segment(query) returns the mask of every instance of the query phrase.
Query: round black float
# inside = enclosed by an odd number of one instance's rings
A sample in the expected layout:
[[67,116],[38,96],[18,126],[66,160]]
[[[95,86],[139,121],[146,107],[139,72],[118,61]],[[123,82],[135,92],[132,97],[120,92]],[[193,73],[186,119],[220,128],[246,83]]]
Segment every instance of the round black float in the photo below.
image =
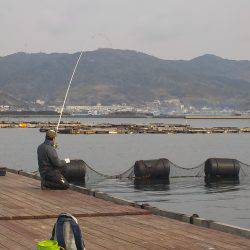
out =
[[65,177],[68,182],[83,182],[85,181],[86,167],[87,167],[86,163],[82,160],[71,160],[70,163],[68,163],[66,168],[63,169],[62,173],[64,177]]
[[205,178],[235,178],[235,179],[239,177],[240,165],[239,161],[235,159],[219,158],[211,158],[206,160],[205,165],[204,171],[205,173]]
[[135,178],[138,179],[162,179],[164,178],[169,179],[170,167],[170,163],[168,159],[162,158],[163,159],[144,160],[136,161],[134,165],[134,170]]

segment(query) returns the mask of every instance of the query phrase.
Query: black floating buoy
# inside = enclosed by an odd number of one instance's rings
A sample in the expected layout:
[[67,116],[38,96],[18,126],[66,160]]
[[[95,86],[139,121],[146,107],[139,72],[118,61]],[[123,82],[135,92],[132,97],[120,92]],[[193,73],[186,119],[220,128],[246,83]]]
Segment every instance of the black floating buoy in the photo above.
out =
[[85,177],[87,164],[82,160],[71,160],[70,163],[68,163],[66,168],[63,169],[63,175],[69,183],[70,182],[83,182],[85,181]]
[[232,178],[236,179],[239,178],[240,165],[239,161],[235,159],[219,158],[211,158],[206,160],[205,165],[204,171],[205,173],[205,178],[208,179],[221,178],[219,179],[228,178]]
[[161,179],[166,178],[164,179],[169,179],[170,167],[170,162],[168,159],[162,158],[161,159],[145,160],[140,160],[135,162],[134,166],[134,170],[135,178],[138,179]]

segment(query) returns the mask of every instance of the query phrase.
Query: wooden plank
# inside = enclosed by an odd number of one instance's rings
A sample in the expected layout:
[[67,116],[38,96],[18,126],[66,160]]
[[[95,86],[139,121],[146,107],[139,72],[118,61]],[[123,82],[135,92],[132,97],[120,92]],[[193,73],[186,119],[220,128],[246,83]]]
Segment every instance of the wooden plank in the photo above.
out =
[[[108,234],[97,228],[91,228],[89,227],[85,229],[85,231],[84,235],[86,242],[86,247],[87,249],[88,240],[90,239],[98,242],[99,243],[98,245],[102,244],[101,245],[108,249],[148,249],[140,245],[130,241],[126,238],[117,237],[113,231],[113,234]],[[155,248],[150,248],[153,249],[157,249]]]
[[[41,191],[38,185],[39,181],[35,180],[30,181],[30,178],[25,177],[9,173],[8,175],[2,179],[0,193],[0,199],[5,200],[0,208],[0,214],[4,220],[5,219],[21,218],[25,219],[33,216],[39,218],[52,218],[62,212],[69,212],[73,214],[85,216],[89,213],[89,216],[98,216],[98,213],[102,214],[105,216],[117,213],[117,215],[140,214],[146,214],[145,210],[138,209],[128,206],[121,206],[112,203],[70,190],[61,191],[57,190],[51,190]],[[13,207],[10,209],[5,209],[4,204],[8,207]]]
[[[214,237],[219,237],[222,235],[226,237],[222,238],[231,244],[235,242],[239,243],[243,243],[246,242],[244,238],[236,236],[234,236],[228,237],[228,233],[219,232],[215,230],[199,227],[182,222],[167,218],[163,218],[158,216],[149,216],[148,215],[147,220],[141,220],[141,218],[139,223],[142,223],[143,226],[154,227],[158,230],[177,230],[182,229],[185,233],[186,231],[194,233],[210,238],[211,234]],[[129,223],[132,223],[132,221],[135,221],[135,223],[138,223],[138,218],[139,220],[140,216],[136,217],[129,217]],[[249,247],[249,240],[247,240],[248,244]],[[209,230],[209,235],[208,233]]]
[[[103,224],[103,220],[101,224],[101,225],[95,221],[91,220],[91,222],[85,221],[84,220],[84,224],[81,220],[81,225],[85,225],[85,232],[91,232],[96,234],[100,237],[104,237],[108,240],[121,240],[126,242],[126,244],[129,244],[136,248],[145,249],[166,249],[165,245],[167,241],[167,239],[162,245],[160,241],[156,242],[150,241],[150,238],[145,237],[142,233],[142,231],[140,235],[136,233],[134,228],[130,228],[130,230],[124,230],[123,226],[125,225],[119,223],[119,218],[116,224],[109,224],[109,221],[106,221],[107,224]],[[172,247],[171,248],[169,244],[169,249],[173,248]]]
[[[250,240],[236,236],[207,229],[197,227],[192,225],[188,225],[189,231],[182,227],[184,223],[163,218],[158,218],[157,216],[149,215],[143,216],[138,216],[103,217],[95,218],[82,218],[78,219],[86,244],[86,248],[91,249],[195,249],[229,249],[234,250],[243,249],[250,249]],[[0,239],[3,230],[6,226],[10,230],[14,231],[19,235],[14,239],[21,239],[20,243],[23,244],[28,241],[34,244],[38,241],[50,238],[53,225],[56,220],[47,219],[45,220],[5,221],[0,221]],[[200,235],[200,228],[207,234],[205,238],[202,231]],[[11,234],[10,240],[13,244],[13,234]],[[32,249],[29,244],[26,249]],[[170,226],[174,223],[174,227]],[[33,245],[33,250],[36,245]],[[178,229],[172,230],[177,227]]]
[[[107,218],[100,218],[100,220],[88,220],[89,223],[86,226],[91,227],[94,225],[100,228],[103,233],[108,233],[112,234],[116,237],[123,237],[127,240],[138,244],[142,247],[146,249],[163,249],[167,247],[169,249],[175,249],[178,247],[184,249],[200,249],[189,241],[185,242],[180,242],[180,240],[175,238],[171,237],[171,234],[166,235],[165,234],[163,238],[161,233],[160,235],[160,231],[155,232],[151,231],[149,227],[141,227],[137,225],[133,225],[125,224],[124,221],[129,218],[127,216],[125,220],[121,217],[115,220],[111,217]],[[110,227],[105,225],[111,225]],[[85,222],[86,224],[86,219]]]
[[[228,234],[209,229],[199,227],[182,222],[176,221],[171,219],[154,216],[148,216],[147,219],[139,219],[142,217],[139,216],[135,217],[130,217],[123,222],[124,224],[127,223],[130,225],[137,224],[139,223],[142,227],[150,228],[151,230],[163,233],[166,231],[168,232],[168,236],[172,233],[176,234],[180,238],[185,239],[186,237],[189,241],[193,240],[197,240],[203,242],[211,242],[210,245],[216,245],[220,244],[220,248],[226,245],[226,249],[233,249],[234,246],[239,246],[250,248],[250,240],[246,240],[245,238],[240,237],[231,235],[230,238]],[[213,241],[211,241],[211,237],[215,240]],[[236,249],[241,249],[240,247]]]
[[[21,193],[20,192],[15,194],[13,194],[13,190],[8,191],[3,188],[1,188],[0,193],[0,197],[3,202],[2,203],[3,207],[6,203],[6,209],[8,206],[12,206],[12,209],[8,209],[7,215],[11,213],[14,215],[20,215],[20,213],[24,215],[28,215],[37,214],[39,211],[39,214],[48,214],[48,209],[44,210],[42,206],[38,206],[35,202],[31,202],[23,197]],[[0,211],[1,212],[2,212],[1,208]]]
[[[93,224],[98,224],[99,226],[103,226],[103,232],[105,232],[105,225],[111,225],[108,230],[111,228],[116,234],[117,230],[123,234],[127,234],[132,232],[135,234],[133,236],[141,239],[145,238],[152,241],[161,242],[161,244],[169,246],[178,247],[180,243],[182,249],[206,249],[210,248],[221,249],[250,249],[250,240],[240,237],[231,235],[208,229],[204,229],[206,232],[206,237],[199,235],[200,227],[195,226],[172,220],[169,220],[164,218],[160,218],[156,216],[148,215],[150,216],[136,216],[134,217],[128,216],[117,218],[93,218],[79,219],[80,222],[84,221],[84,222],[88,221]],[[157,230],[153,230],[153,225],[157,225],[159,221],[164,224],[170,224],[179,225],[178,230],[174,230],[171,228],[166,229],[162,228],[157,228]],[[150,220],[153,222],[151,226],[145,223]],[[195,232],[199,237],[192,237]],[[135,221],[135,224],[131,223],[131,219]],[[184,224],[188,227],[184,228],[183,227]]]
[[[102,200],[96,199],[92,197],[85,195],[80,194],[76,192],[69,190],[65,191],[51,191],[53,190],[47,191],[42,191],[39,189],[35,189],[33,188],[28,191],[26,187],[25,189],[25,183],[23,183],[24,185],[19,187],[18,187],[17,191],[20,191],[20,187],[21,189],[23,194],[32,195],[36,197],[39,197],[38,201],[43,200],[44,201],[46,205],[52,203],[53,203],[53,207],[54,206],[58,205],[58,203],[63,203],[66,205],[70,205],[72,208],[72,200],[74,200],[74,204],[76,204],[82,206],[82,202],[89,203],[86,205],[91,205],[91,204],[96,207],[96,204],[100,205],[104,205],[106,208],[111,207],[119,211],[120,207],[122,206],[117,206],[110,202],[109,202]],[[62,194],[62,193],[67,196],[65,197],[70,199],[61,199],[59,194]],[[127,206],[127,209],[132,210],[136,210],[132,207]],[[13,190],[13,185],[11,182],[8,186],[8,189],[12,184],[12,188]],[[26,199],[32,198],[33,197],[26,196]],[[24,177],[20,176],[21,178],[30,179],[25,177]],[[67,202],[66,204],[63,202]]]
[[20,236],[21,235],[14,230],[13,230],[8,227],[7,226],[11,226],[9,224],[7,225],[0,225],[0,238],[1,242],[5,247],[7,249],[25,249],[29,248],[31,249],[34,245],[34,241],[30,242],[30,238],[26,237],[26,239]]

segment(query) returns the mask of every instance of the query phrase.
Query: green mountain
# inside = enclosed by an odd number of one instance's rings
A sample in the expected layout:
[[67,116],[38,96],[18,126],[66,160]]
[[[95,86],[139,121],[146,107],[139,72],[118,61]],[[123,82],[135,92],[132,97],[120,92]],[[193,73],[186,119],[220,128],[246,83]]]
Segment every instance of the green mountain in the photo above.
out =
[[[213,55],[205,55],[189,60],[163,60],[146,54],[127,50],[99,49],[95,51],[86,52],[79,65],[69,96],[69,103],[78,105],[100,103],[104,104],[127,103],[140,104],[157,99],[178,98],[185,104],[200,106],[204,105],[250,109],[250,61],[240,61],[224,59]],[[50,54],[38,53],[33,54],[18,53],[0,58],[0,90],[22,101],[33,101],[40,98],[50,104],[61,104],[75,62],[79,54],[54,53]],[[0,95],[0,105],[3,100]]]

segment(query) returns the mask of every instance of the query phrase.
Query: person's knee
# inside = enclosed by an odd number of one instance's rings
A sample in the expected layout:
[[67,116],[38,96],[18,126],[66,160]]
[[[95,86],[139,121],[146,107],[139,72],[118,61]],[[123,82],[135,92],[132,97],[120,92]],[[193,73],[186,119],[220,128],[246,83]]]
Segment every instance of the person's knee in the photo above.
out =
[[64,177],[64,176],[56,172],[52,174],[51,173],[43,178],[41,182],[41,188],[44,189],[52,189],[65,190],[69,188],[69,184],[67,180]]

